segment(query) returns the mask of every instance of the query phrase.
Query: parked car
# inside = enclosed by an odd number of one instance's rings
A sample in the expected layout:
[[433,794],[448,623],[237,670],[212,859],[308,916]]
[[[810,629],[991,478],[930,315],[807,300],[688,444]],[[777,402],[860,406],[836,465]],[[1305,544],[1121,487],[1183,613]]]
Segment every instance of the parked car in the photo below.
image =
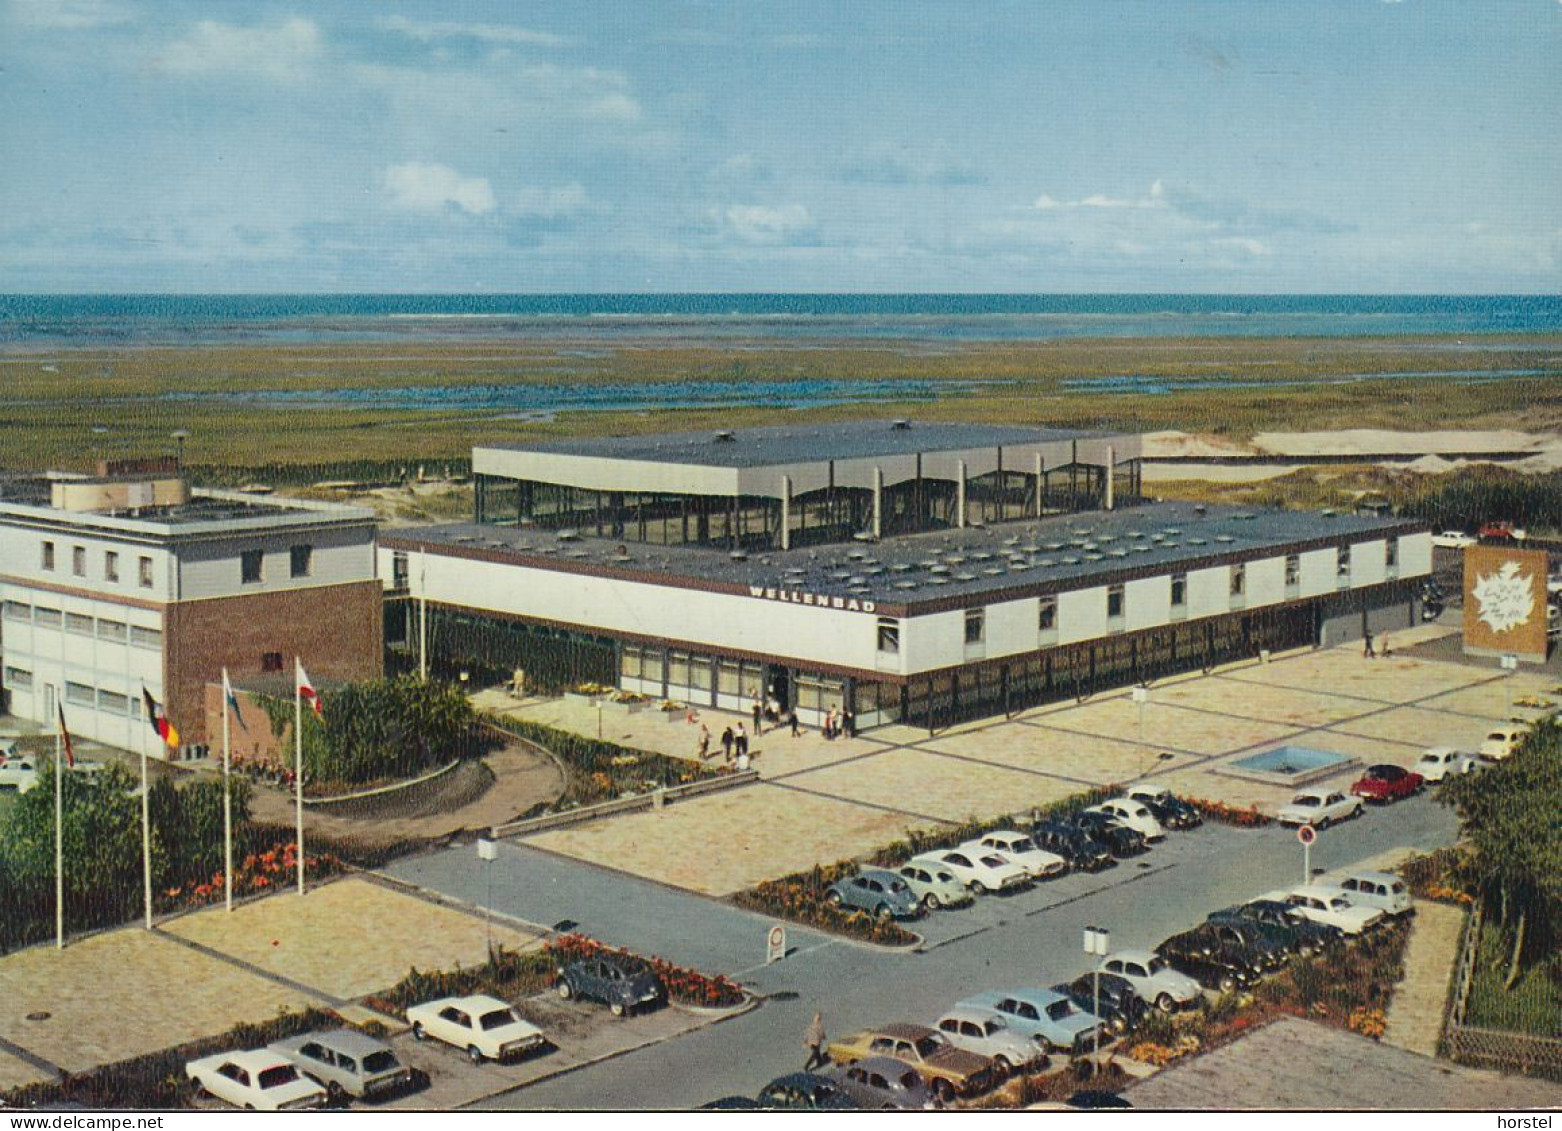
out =
[[1446,530],[1432,535],[1432,545],[1439,548],[1462,549],[1479,544],[1479,540],[1473,536],[1458,530]]
[[914,863],[908,863],[900,868],[898,873],[921,903],[925,910],[936,910],[942,907],[957,907],[972,903],[974,898],[961,881],[946,867],[936,867]]
[[1461,775],[1474,772],[1483,766],[1481,759],[1474,755],[1461,752],[1449,747],[1433,747],[1423,752],[1413,767],[1426,781],[1440,783],[1450,775]]
[[1240,965],[1260,973],[1284,967],[1290,953],[1286,944],[1262,931],[1257,924],[1251,922],[1241,923],[1207,921],[1200,925],[1173,937],[1179,946],[1196,948],[1206,955],[1221,954],[1227,955]]
[[238,1108],[261,1111],[286,1111],[321,1107],[327,1098],[327,1089],[302,1074],[290,1059],[266,1048],[220,1053],[188,1062],[185,1067],[186,1076],[194,1083],[198,1092],[208,1094]]
[[556,990],[560,997],[567,1000],[573,997],[598,1001],[607,1005],[614,1016],[623,1016],[642,1006],[651,1006],[666,1002],[666,990],[660,979],[650,967],[639,961],[618,955],[601,954],[563,966],[557,971]]
[[992,1062],[988,1058],[956,1048],[941,1033],[924,1026],[902,1023],[892,1023],[855,1033],[828,1046],[827,1054],[836,1064],[848,1066],[867,1057],[891,1057],[907,1064],[919,1073],[943,1102],[949,1102],[957,1095],[967,1095],[985,1090],[995,1082]]
[[1027,886],[1031,882],[1029,873],[1024,867],[995,852],[989,851],[977,853],[957,849],[952,851],[937,851],[917,856],[907,863],[943,868],[950,872],[974,894],[981,895],[991,891],[1010,891]]
[[285,1057],[292,1062],[308,1077],[325,1086],[332,1098],[338,1099],[345,1095],[360,1099],[382,1096],[410,1086],[412,1079],[412,1070],[401,1063],[388,1045],[355,1030],[341,1029],[301,1035],[271,1043],[268,1049]]
[[825,896],[827,902],[836,908],[852,908],[866,911],[881,919],[919,917],[923,912],[922,902],[903,878],[893,872],[880,869],[870,869],[830,885]]
[[1392,764],[1377,764],[1368,767],[1363,774],[1351,787],[1351,793],[1365,801],[1375,801],[1387,803],[1414,796],[1423,789],[1425,780],[1421,774]]
[[1141,854],[1148,851],[1148,842],[1142,834],[1120,823],[1114,818],[1102,813],[1085,810],[1073,815],[1071,823],[1102,843],[1110,850],[1114,857],[1121,858]]
[[1191,829],[1202,825],[1203,817],[1199,810],[1190,803],[1175,796],[1165,786],[1146,784],[1131,786],[1127,791],[1127,798],[1144,804],[1163,827],[1181,830]]
[[996,830],[959,846],[960,850],[975,852],[986,850],[996,851],[1025,868],[1033,879],[1051,878],[1067,872],[1068,865],[1065,858],[1041,847],[1028,835],[1008,830]]
[[1323,886],[1332,886],[1339,889],[1353,905],[1377,908],[1392,917],[1413,913],[1413,902],[1405,881],[1397,875],[1378,871],[1356,871],[1335,882]]
[[1522,725],[1508,724],[1493,728],[1482,743],[1479,752],[1481,757],[1494,762],[1506,760],[1516,752],[1528,735],[1529,728]]
[[1107,846],[1083,829],[1060,821],[1044,821],[1032,826],[1032,836],[1040,846],[1063,857],[1075,869],[1094,872],[1115,866],[1116,862]]
[[1289,904],[1305,917],[1315,922],[1337,927],[1347,936],[1356,936],[1381,922],[1384,917],[1382,910],[1355,905],[1336,889],[1314,885],[1306,885],[1287,891],[1270,893],[1264,898],[1280,900]]
[[1113,799],[1085,809],[1084,813],[1100,813],[1139,833],[1152,843],[1165,839],[1165,831],[1147,806],[1141,802],[1128,799]]
[[405,1012],[415,1039],[421,1041],[433,1038],[464,1050],[475,1065],[488,1060],[504,1060],[542,1048],[547,1040],[537,1027],[521,1019],[509,1005],[487,994],[438,999],[409,1007]]
[[1316,922],[1304,916],[1284,900],[1261,899],[1212,913],[1207,920],[1214,923],[1254,924],[1284,944],[1292,953],[1305,957],[1339,945],[1343,940],[1343,932],[1336,927]]
[[14,788],[19,795],[28,793],[38,785],[39,772],[36,759],[28,754],[14,753],[0,761],[0,788]]
[[1524,528],[1520,528],[1507,521],[1491,521],[1481,525],[1478,532],[1480,539],[1502,542],[1524,542],[1527,538],[1527,532]]
[[1053,990],[1031,988],[1010,991],[986,992],[964,999],[956,1008],[991,1011],[1002,1017],[1012,1030],[1036,1042],[1042,1050],[1076,1056],[1090,1048],[1098,1031],[1103,1029],[1100,1019],[1076,1003],[1068,994]]
[[1176,970],[1161,956],[1148,951],[1126,950],[1107,955],[1097,967],[1104,974],[1116,974],[1130,983],[1139,995],[1164,1013],[1171,1013],[1191,1005],[1202,999],[1201,987],[1194,979]]
[[954,1047],[992,1059],[994,1075],[1000,1080],[1006,1078],[1015,1068],[1045,1067],[1048,1060],[1045,1045],[1025,1033],[1009,1026],[1005,1018],[997,1011],[983,1007],[972,1007],[961,1004],[947,1011],[933,1025]]
[[1255,962],[1251,962],[1211,942],[1210,935],[1194,930],[1175,935],[1162,942],[1156,949],[1156,953],[1167,961],[1172,968],[1190,977],[1205,988],[1226,993],[1249,986],[1260,980],[1262,972]]
[[828,1070],[844,1092],[863,1110],[932,1110],[940,1106],[940,1102],[923,1077],[902,1061],[886,1057],[867,1057],[848,1066]]
[[1281,825],[1309,825],[1321,829],[1339,821],[1358,817],[1362,811],[1362,803],[1359,798],[1338,792],[1306,791],[1295,795],[1292,801],[1278,810],[1277,819]]
[[796,1111],[841,1111],[858,1110],[860,1105],[841,1087],[840,1081],[833,1077],[809,1072],[797,1072],[778,1077],[761,1089],[756,1100],[758,1107],[763,1110]]
[[1067,995],[1077,1007],[1088,1015],[1097,1017],[1115,1033],[1123,1033],[1137,1026],[1152,1008],[1127,980],[1117,975],[1101,973],[1083,975],[1070,983],[1062,983],[1052,987],[1053,992]]

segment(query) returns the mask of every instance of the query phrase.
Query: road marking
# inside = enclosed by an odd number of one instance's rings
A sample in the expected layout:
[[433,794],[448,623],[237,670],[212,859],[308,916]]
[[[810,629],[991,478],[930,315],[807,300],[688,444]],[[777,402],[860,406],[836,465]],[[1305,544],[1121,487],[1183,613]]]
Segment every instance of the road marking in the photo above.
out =
[[[815,945],[789,952],[782,961],[789,960],[837,945],[839,940],[828,937]],[[728,973],[727,977],[733,980],[739,980],[748,975],[773,968],[773,963],[762,963],[742,970]]]

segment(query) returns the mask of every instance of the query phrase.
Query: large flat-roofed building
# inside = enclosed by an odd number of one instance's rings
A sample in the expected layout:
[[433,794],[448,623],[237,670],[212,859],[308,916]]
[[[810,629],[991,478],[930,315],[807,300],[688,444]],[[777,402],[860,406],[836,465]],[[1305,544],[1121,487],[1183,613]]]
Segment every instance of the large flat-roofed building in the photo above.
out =
[[383,588],[375,577],[375,516],[366,509],[221,491],[191,490],[172,467],[159,474],[86,476],[58,474],[0,482],[0,651],[3,655],[3,684],[8,713],[52,728],[61,699],[70,731],[120,749],[169,755],[143,716],[142,687],[163,705],[186,747],[208,743],[203,688],[228,669],[233,679],[292,671],[293,655],[301,656],[318,681],[373,678],[383,671]]
[[[815,725],[831,707],[851,711],[859,728],[900,721],[933,728],[1278,649],[1343,640],[1414,624],[1419,583],[1431,572],[1430,533],[1424,524],[1387,518],[1166,504],[1131,505],[1138,438],[954,426],[876,427],[857,423],[810,445],[799,430],[789,465],[779,429],[697,442],[688,436],[603,441],[569,450],[478,449],[473,463],[492,479],[499,450],[523,499],[498,522],[489,481],[485,521],[389,532],[380,541],[381,573],[393,593],[428,610],[430,653],[450,663],[501,674],[520,667],[545,682],[587,679],[694,705],[746,711],[757,694]],[[839,522],[798,520],[797,499],[827,507],[831,491],[857,493]],[[997,498],[979,517],[970,482],[999,469]],[[1055,459],[1074,480],[1067,493],[1048,490]],[[705,454],[751,451],[762,478],[750,484],[746,459]],[[681,505],[695,499],[740,501],[726,512]],[[1015,451],[1032,467],[1003,487]],[[742,499],[766,499],[752,524],[744,523]],[[848,435],[865,436],[858,457],[839,451]],[[891,511],[919,532],[892,535]],[[895,511],[888,484],[910,508]],[[938,446],[958,434],[965,447]]]

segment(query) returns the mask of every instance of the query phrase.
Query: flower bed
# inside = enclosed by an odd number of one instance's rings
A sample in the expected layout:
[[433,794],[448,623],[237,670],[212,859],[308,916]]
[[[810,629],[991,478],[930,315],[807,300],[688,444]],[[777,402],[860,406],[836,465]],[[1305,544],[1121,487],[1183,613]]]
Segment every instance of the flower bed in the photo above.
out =
[[488,720],[494,727],[547,749],[566,766],[569,778],[564,796],[547,813],[648,792],[656,788],[708,779],[732,772],[726,766],[711,766],[593,739],[526,720],[494,716]]
[[1412,895],[1418,899],[1467,906],[1473,903],[1473,897],[1466,889],[1469,874],[1475,863],[1472,855],[1467,849],[1455,846],[1436,849],[1430,854],[1415,857],[1405,863],[1401,870]]
[[498,945],[490,950],[488,961],[482,965],[448,971],[419,971],[414,967],[405,978],[390,989],[364,999],[369,1007],[388,1015],[401,1015],[407,1006],[444,997],[486,993],[509,1001],[537,992],[549,985],[554,966],[552,958],[542,950],[533,950],[522,953]]
[[753,888],[737,893],[733,898],[738,905],[768,915],[789,920],[866,941],[887,945],[911,945],[918,937],[894,921],[882,921],[860,910],[838,909],[826,902],[825,894],[829,886],[837,880],[855,874],[858,869],[853,861],[843,861],[763,882]]
[[[234,872],[234,897],[259,894],[285,887],[295,880],[297,868],[297,851],[296,840],[275,843],[265,851],[248,853]],[[165,889],[157,897],[158,910],[169,911],[199,907],[223,899],[226,880],[223,872],[218,871],[208,879]],[[332,853],[306,854],[306,873],[311,878],[321,878],[345,872],[345,864]]]
[[734,982],[722,975],[711,976],[695,970],[675,965],[654,955],[648,959],[622,948],[614,948],[582,934],[572,933],[550,940],[544,950],[558,966],[603,954],[608,954],[645,964],[657,975],[667,989],[670,1000],[686,1005],[710,1008],[727,1008],[741,1004],[745,999],[744,991]]
[[1256,806],[1240,807],[1222,802],[1189,797],[1184,800],[1199,811],[1203,817],[1207,820],[1242,828],[1266,827],[1274,823],[1274,819],[1259,812]]

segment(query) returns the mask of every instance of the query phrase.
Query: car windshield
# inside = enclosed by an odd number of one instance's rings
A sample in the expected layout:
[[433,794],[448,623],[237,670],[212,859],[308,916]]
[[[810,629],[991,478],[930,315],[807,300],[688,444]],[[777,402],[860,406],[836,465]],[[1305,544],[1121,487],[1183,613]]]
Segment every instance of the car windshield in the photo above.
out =
[[932,1034],[919,1038],[915,1043],[915,1047],[918,1054],[925,1058],[936,1055],[944,1046],[946,1042],[942,1037]]
[[1036,845],[1034,841],[1029,838],[1021,837],[1023,838],[1017,838],[1010,842],[1009,847],[1010,851],[1022,853],[1036,851]]
[[1405,893],[1407,889],[1405,884],[1401,881],[1396,881],[1391,884],[1390,889],[1393,893],[1397,895]]
[[479,1018],[479,1026],[483,1031],[487,1031],[502,1028],[515,1022],[516,1018],[509,1009],[497,1009],[484,1014]]
[[285,1085],[298,1080],[298,1074],[293,1065],[281,1065],[262,1070],[258,1076],[258,1086],[263,1089],[268,1089]]
[[1054,1003],[1047,1007],[1047,1016],[1053,1020],[1062,1020],[1071,1015],[1074,1011],[1072,1002],[1066,999]]
[[1293,800],[1292,804],[1299,807],[1319,807],[1322,803],[1322,799],[1315,795],[1298,795]]
[[391,1070],[399,1067],[399,1062],[393,1053],[388,1050],[384,1050],[371,1053],[363,1059],[363,1069],[367,1072],[381,1072]]

